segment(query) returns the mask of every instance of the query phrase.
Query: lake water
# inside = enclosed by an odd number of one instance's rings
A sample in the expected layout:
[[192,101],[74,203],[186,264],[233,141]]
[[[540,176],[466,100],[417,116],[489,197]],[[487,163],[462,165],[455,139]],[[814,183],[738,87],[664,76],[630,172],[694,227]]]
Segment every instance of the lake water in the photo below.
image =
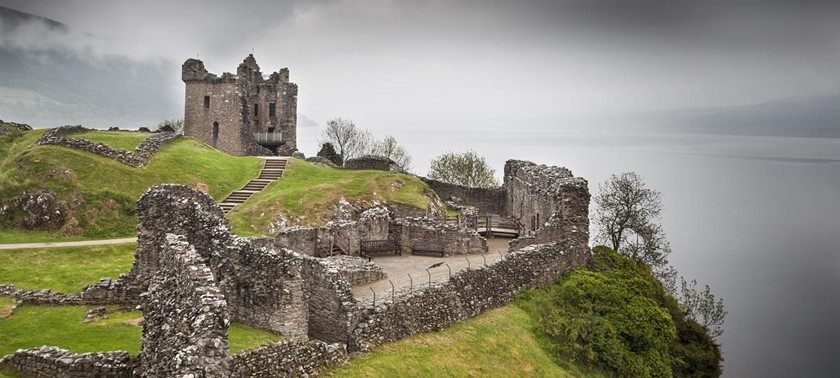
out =
[[[725,360],[724,377],[818,377],[837,376],[833,359],[840,354],[840,170],[840,139],[756,137],[671,134],[640,134],[565,132],[519,132],[515,135],[496,135],[483,132],[430,130],[422,132],[389,130],[412,154],[416,173],[426,174],[430,159],[446,151],[463,151],[470,148],[485,156],[500,176],[505,160],[514,158],[570,168],[574,174],[588,179],[591,193],[597,193],[597,185],[614,172],[637,171],[649,186],[663,193],[664,211],[662,222],[672,246],[671,262],[686,278],[709,284],[715,294],[723,298],[728,312],[721,341]],[[374,129],[375,136],[385,132]]]

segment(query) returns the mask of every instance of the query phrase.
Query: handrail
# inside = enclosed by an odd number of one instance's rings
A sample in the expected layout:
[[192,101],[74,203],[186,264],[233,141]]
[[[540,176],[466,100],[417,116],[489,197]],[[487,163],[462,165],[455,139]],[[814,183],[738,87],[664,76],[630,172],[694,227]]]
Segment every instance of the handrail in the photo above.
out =
[[279,142],[283,141],[281,133],[262,132],[254,133],[254,137],[258,143],[262,142],[267,143],[275,142]]

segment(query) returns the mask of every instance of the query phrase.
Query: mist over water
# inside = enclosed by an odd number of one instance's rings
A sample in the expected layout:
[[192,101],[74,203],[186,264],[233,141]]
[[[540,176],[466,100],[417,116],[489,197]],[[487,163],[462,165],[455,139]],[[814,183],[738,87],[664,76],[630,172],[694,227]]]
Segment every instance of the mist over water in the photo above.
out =
[[835,325],[840,316],[840,161],[840,139],[658,134],[527,132],[496,134],[472,130],[456,131],[425,130],[395,135],[408,148],[415,160],[413,172],[427,174],[429,160],[443,152],[473,149],[487,158],[499,177],[506,159],[524,159],[543,164],[566,166],[576,175],[588,179],[591,193],[597,193],[599,184],[611,174],[631,170],[640,173],[647,185],[663,193],[664,212],[662,222],[673,248],[671,262],[683,276],[711,286],[714,294],[723,298],[728,312],[721,341],[725,360],[724,375],[728,377],[813,377],[836,376],[833,360],[840,352],[840,328]]

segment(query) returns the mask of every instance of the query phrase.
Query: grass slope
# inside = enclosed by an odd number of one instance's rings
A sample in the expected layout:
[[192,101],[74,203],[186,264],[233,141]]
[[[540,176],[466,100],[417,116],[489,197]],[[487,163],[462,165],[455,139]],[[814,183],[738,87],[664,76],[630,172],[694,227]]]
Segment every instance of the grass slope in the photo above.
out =
[[[245,184],[248,180],[257,176],[262,166],[262,160],[252,157],[235,157],[225,154],[191,138],[182,138],[164,147],[145,168],[133,168],[109,159],[78,150],[55,146],[34,146],[45,130],[34,130],[23,133],[15,132],[0,138],[0,200],[13,198],[25,191],[33,192],[42,189],[49,189],[56,193],[61,201],[74,205],[73,216],[79,221],[79,229],[76,234],[85,238],[106,238],[132,236],[135,232],[136,221],[135,212],[137,199],[148,187],[162,183],[177,183],[201,188],[218,200]],[[105,139],[112,139],[111,143],[115,143],[122,138],[135,138],[137,133],[106,133]],[[8,219],[0,219],[0,230],[20,229],[13,216]],[[120,143],[134,143],[129,140],[121,140]]]
[[330,377],[501,377],[574,377],[574,373],[559,366],[542,347],[534,335],[536,324],[526,312],[515,306],[506,306],[486,313],[439,332],[417,335],[378,347],[371,353],[351,361],[346,365],[327,371],[324,375]]
[[[140,348],[141,327],[137,323],[143,315],[138,311],[110,315],[106,320],[89,323],[82,323],[90,307],[80,306],[70,306],[58,307],[23,305],[18,308],[12,316],[0,320],[0,357],[9,354],[20,348],[30,348],[45,345],[54,345],[78,353],[118,350],[123,350],[136,355]],[[280,341],[281,336],[258,330],[239,324],[233,324],[229,331],[229,342],[232,353],[254,348],[269,342]]]
[[68,137],[78,139],[83,139],[104,144],[117,150],[134,151],[141,142],[155,134],[149,133],[122,131],[90,131],[68,135]]
[[0,250],[0,284],[13,284],[20,289],[29,290],[47,289],[68,294],[80,292],[85,285],[98,282],[101,277],[117,278],[121,274],[129,271],[133,263],[136,244],[127,244],[80,247]]
[[413,176],[380,171],[360,170],[344,170],[325,167],[297,159],[292,159],[289,167],[285,172],[283,178],[272,183],[262,191],[237,208],[228,215],[234,230],[240,235],[259,235],[268,233],[268,226],[277,216],[283,214],[292,225],[307,225],[320,226],[334,218],[334,207],[342,196],[351,203],[357,202],[365,205],[373,205],[374,202],[399,204],[426,210],[430,207],[428,197],[434,197],[433,193],[424,182]]

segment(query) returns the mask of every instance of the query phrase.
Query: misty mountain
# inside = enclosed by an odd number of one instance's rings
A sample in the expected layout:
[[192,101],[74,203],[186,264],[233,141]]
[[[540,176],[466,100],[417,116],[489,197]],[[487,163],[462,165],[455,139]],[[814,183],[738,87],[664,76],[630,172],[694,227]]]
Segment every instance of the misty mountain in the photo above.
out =
[[[78,48],[67,48],[51,43],[46,39],[57,38],[72,31],[71,27],[49,19],[0,7],[0,119],[30,124],[35,127],[54,127],[66,124],[80,124],[90,127],[102,128],[112,126],[127,128],[156,125],[160,120],[181,116],[182,112],[175,85],[179,85],[180,66],[173,61],[137,61],[118,56],[98,56]],[[84,35],[92,39],[101,37]]]
[[631,124],[633,128],[643,129],[648,131],[708,134],[809,137],[840,137],[840,95],[833,96],[784,99],[744,106],[699,108],[642,114],[629,117],[621,122]]

